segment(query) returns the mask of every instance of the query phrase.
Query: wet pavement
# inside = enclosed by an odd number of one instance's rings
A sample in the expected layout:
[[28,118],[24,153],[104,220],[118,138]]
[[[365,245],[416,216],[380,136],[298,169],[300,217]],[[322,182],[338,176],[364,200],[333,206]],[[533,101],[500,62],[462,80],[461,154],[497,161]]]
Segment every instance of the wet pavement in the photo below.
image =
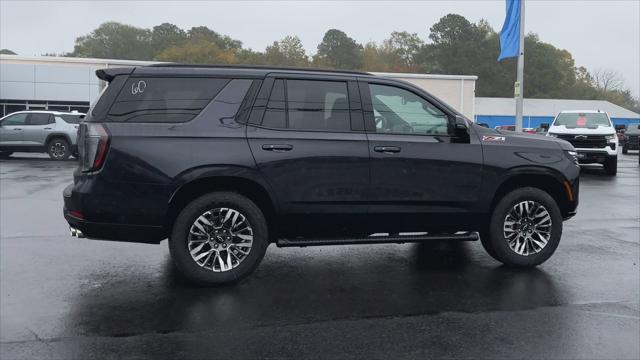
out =
[[282,248],[270,246],[260,267],[251,277],[236,286],[217,288],[193,288],[181,278],[170,261],[166,241],[159,245],[130,244],[71,238],[61,212],[61,191],[70,181],[75,162],[51,162],[43,156],[18,156],[0,162],[0,359],[103,358],[331,358],[640,358],[640,169],[636,154],[620,156],[618,177],[608,177],[597,167],[585,169],[581,177],[581,202],[577,216],[564,224],[564,236],[553,258],[534,270],[506,269],[485,254],[480,243],[439,242],[426,244]]

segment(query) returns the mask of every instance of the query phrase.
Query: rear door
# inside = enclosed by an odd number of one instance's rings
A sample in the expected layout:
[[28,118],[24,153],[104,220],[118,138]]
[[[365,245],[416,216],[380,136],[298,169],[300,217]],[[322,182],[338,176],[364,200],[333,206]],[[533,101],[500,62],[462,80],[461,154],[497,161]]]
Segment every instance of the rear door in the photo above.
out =
[[23,141],[25,146],[44,146],[47,136],[54,130],[55,122],[53,115],[46,113],[32,113],[28,116],[26,125],[23,132]]
[[288,222],[285,228],[297,234],[311,233],[318,236],[325,230],[334,234],[340,230],[350,231],[352,217],[365,214],[367,209],[366,201],[369,184],[369,154],[363,120],[359,92],[355,78],[341,77],[322,77],[307,75],[280,75],[267,77],[254,104],[247,129],[247,137],[259,170],[263,173],[274,190],[284,221]]
[[482,159],[482,148],[475,135],[463,140],[453,136],[453,124],[455,115],[434,100],[429,99],[415,89],[392,82],[380,80],[375,82],[361,82],[361,90],[365,112],[365,122],[368,133],[371,162],[371,213],[381,215],[385,222],[409,231],[424,225],[444,225],[448,222],[457,222],[461,219],[453,214],[470,213],[478,200],[481,181]]

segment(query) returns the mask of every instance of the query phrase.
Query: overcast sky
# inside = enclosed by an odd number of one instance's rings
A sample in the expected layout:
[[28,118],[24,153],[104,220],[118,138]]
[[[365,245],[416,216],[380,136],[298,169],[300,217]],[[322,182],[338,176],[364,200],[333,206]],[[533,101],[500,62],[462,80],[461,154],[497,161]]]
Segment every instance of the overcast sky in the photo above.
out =
[[[148,28],[164,22],[170,22],[185,29],[202,25],[242,41],[245,47],[262,50],[272,42],[290,34],[298,35],[309,54],[313,54],[325,31],[331,28],[341,29],[360,42],[383,41],[393,30],[415,32],[427,41],[428,29],[443,16],[449,13],[459,13],[474,23],[484,17],[498,32],[502,25],[505,9],[504,0],[486,1],[355,1],[349,2],[327,1],[237,1],[233,2],[219,1],[175,2],[163,1],[16,1],[0,0],[0,47],[10,49],[21,55],[34,55],[72,51],[75,38],[91,31],[105,21],[115,21]],[[593,70],[600,68],[617,70],[622,76],[626,85],[637,97],[640,93],[640,0],[616,1],[560,1],[526,0],[526,31],[538,33],[541,40],[572,52],[577,65]]]

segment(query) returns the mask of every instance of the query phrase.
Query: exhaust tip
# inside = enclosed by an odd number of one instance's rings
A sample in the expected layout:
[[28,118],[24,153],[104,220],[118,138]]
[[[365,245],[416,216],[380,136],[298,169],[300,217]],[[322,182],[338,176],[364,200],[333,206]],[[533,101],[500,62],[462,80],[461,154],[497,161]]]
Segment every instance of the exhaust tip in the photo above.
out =
[[83,238],[85,237],[82,232],[78,229],[71,227],[70,228],[70,235],[73,237],[79,238]]

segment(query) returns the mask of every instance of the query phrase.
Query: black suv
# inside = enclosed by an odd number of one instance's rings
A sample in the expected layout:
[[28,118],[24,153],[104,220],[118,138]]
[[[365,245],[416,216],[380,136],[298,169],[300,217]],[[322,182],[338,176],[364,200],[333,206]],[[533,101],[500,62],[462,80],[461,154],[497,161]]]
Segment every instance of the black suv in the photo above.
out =
[[578,202],[579,172],[573,147],[562,139],[498,131],[478,126],[438,99],[412,84],[360,72],[248,67],[162,65],[98,70],[97,77],[110,83],[79,128],[80,165],[74,174],[74,183],[64,190],[64,214],[74,236],[155,244],[168,237],[171,254],[178,268],[193,281],[208,284],[231,282],[248,275],[258,266],[269,243],[287,246],[421,242],[435,239],[480,240],[490,255],[508,265],[524,267],[538,265],[550,257],[560,242],[563,222],[575,214]]

